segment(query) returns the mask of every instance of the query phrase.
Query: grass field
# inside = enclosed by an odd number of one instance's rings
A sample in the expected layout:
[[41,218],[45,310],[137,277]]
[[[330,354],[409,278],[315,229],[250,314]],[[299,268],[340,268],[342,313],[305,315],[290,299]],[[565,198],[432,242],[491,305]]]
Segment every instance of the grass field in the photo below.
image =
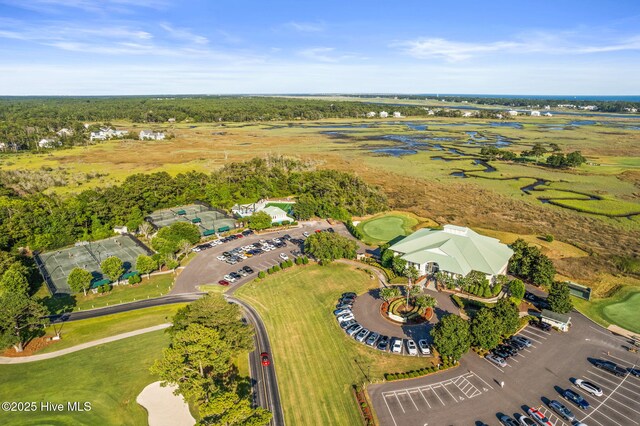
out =
[[392,212],[386,212],[361,221],[357,226],[364,236],[363,241],[370,245],[381,245],[401,237],[408,235],[418,228],[428,226],[437,226],[436,223],[428,219],[421,218],[409,212],[403,212],[396,211]]
[[340,294],[346,291],[361,293],[377,284],[369,275],[346,265],[336,264],[329,267],[313,265],[293,268],[268,277],[262,281],[249,283],[238,290],[236,296],[248,302],[257,309],[265,323],[272,345],[274,365],[277,371],[284,413],[287,425],[355,425],[361,422],[356,402],[351,393],[351,384],[364,382],[366,373],[373,379],[381,378],[385,372],[407,371],[426,366],[427,360],[381,353],[356,342],[344,334],[333,317],[333,308]]
[[142,309],[99,317],[60,324],[50,325],[46,330],[48,336],[55,336],[55,330],[61,330],[62,339],[42,349],[39,353],[51,352],[95,340],[152,326],[170,322],[176,311],[187,304],[174,304]]
[[136,403],[135,399],[145,386],[158,379],[151,375],[149,368],[155,360],[161,357],[162,350],[168,346],[169,338],[162,330],[99,346],[56,358],[31,364],[7,365],[0,365],[0,393],[4,400],[21,401],[46,401],[65,404],[69,401],[91,402],[92,407],[91,411],[81,412],[71,412],[67,411],[54,413],[38,410],[34,412],[9,412],[0,411],[0,424],[20,426],[33,425],[114,425],[147,425],[147,415],[145,410]]
[[576,298],[572,298],[575,306],[581,312],[600,324],[606,327],[611,324],[615,324],[636,333],[640,333],[640,324],[638,320],[638,314],[640,311],[640,288],[634,287],[624,287],[616,292],[613,296],[605,299],[594,299],[587,301]]

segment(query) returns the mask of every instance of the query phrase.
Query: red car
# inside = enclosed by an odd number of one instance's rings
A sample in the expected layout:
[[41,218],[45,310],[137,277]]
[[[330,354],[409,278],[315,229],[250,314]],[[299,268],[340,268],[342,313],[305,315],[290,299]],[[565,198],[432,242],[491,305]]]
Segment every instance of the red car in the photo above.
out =
[[261,355],[261,362],[263,366],[268,366],[270,365],[270,361],[269,356],[267,352],[262,352]]
[[245,237],[241,234],[235,234],[236,237],[239,238],[239,239]]
[[528,409],[528,412],[529,416],[533,418],[538,424],[545,426],[555,426],[551,423],[547,417],[538,410],[532,407]]
[[221,286],[226,286],[230,285],[229,281],[225,280],[221,280],[217,282],[219,283],[217,284],[223,285]]
[[323,231],[320,230],[316,230],[315,233],[320,233]]

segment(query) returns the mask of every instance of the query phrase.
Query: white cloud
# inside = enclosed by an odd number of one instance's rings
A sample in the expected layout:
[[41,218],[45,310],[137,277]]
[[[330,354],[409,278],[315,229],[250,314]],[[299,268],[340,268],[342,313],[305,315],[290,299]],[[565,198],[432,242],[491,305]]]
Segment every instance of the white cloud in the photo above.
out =
[[337,62],[339,58],[332,55],[336,48],[328,47],[316,47],[300,50],[298,53],[300,56],[313,61],[326,62]]
[[294,30],[300,32],[304,32],[311,33],[320,32],[324,31],[324,27],[325,27],[323,23],[315,22],[290,22],[284,25],[286,28]]
[[161,23],[160,26],[163,29],[173,38],[201,45],[207,44],[209,41],[206,37],[192,33],[189,29],[180,28],[176,28],[167,23]]
[[439,38],[421,38],[393,43],[391,47],[399,48],[402,52],[412,57],[420,59],[435,58],[453,62],[461,61],[476,57],[494,54],[520,54],[537,53],[559,55],[583,54],[635,50],[640,50],[640,36],[636,36],[614,40],[578,40],[574,34],[569,32],[563,33],[533,32],[527,34],[523,34],[511,40],[507,40],[488,42],[474,42],[456,41]]

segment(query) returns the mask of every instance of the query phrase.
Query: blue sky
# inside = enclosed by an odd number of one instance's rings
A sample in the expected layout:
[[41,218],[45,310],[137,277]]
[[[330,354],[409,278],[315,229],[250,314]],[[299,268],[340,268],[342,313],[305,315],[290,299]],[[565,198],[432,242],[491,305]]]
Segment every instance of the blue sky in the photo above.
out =
[[0,95],[80,95],[214,93],[454,93],[639,95],[640,91],[640,0],[628,0],[444,1],[379,1],[375,0],[269,1],[71,0],[0,0]]

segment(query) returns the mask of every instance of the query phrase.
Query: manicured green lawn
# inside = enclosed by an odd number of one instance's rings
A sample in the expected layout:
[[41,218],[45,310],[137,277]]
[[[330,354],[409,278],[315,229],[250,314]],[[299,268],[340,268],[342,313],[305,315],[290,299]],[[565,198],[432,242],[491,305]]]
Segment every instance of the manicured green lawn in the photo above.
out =
[[284,413],[287,425],[355,425],[361,423],[356,402],[351,393],[351,386],[355,383],[363,383],[366,373],[373,379],[380,379],[385,372],[402,372],[429,366],[429,360],[393,355],[379,352],[354,341],[341,330],[332,313],[335,303],[343,292],[352,291],[360,294],[376,286],[377,281],[370,278],[368,274],[346,265],[333,264],[325,267],[315,265],[299,266],[270,276],[259,282],[252,282],[237,290],[236,296],[248,302],[257,309],[265,323],[271,341],[273,362],[277,372]]
[[[381,214],[360,222],[357,226],[364,236],[363,241],[368,244],[373,245],[380,245],[401,237],[408,235],[413,232],[420,221],[416,216],[409,213],[397,212],[389,212]],[[429,225],[435,225],[435,223],[429,223]]]
[[51,313],[57,313],[84,310],[114,305],[143,299],[159,297],[167,294],[170,290],[173,284],[175,276],[172,274],[162,274],[143,279],[141,283],[134,285],[122,284],[118,286],[114,286],[109,293],[101,294],[94,294],[90,291],[85,297],[82,293],[73,295],[63,295],[54,297],[48,296],[48,291],[44,284],[37,294],[42,298],[44,303],[49,309]]
[[593,299],[589,302],[578,298],[572,298],[575,306],[578,310],[605,327],[613,323],[633,332],[640,333],[640,325],[638,321],[638,312],[640,312],[640,288],[630,287],[624,287],[611,297],[604,299]]
[[168,346],[168,336],[162,330],[99,346],[49,360],[26,364],[12,365],[0,365],[0,391],[3,401],[47,401],[65,404],[69,401],[91,402],[91,411],[54,413],[38,410],[34,412],[8,412],[0,411],[0,424],[21,426],[30,425],[145,425],[147,420],[146,411],[136,403],[136,398],[145,386],[157,380],[149,371],[151,364],[160,357],[163,349]]
[[94,318],[69,322],[62,324],[51,325],[46,329],[48,337],[55,335],[54,328],[60,330],[62,339],[42,349],[39,353],[52,352],[79,344],[160,324],[169,323],[177,310],[186,305],[184,303],[141,309],[133,311]]

